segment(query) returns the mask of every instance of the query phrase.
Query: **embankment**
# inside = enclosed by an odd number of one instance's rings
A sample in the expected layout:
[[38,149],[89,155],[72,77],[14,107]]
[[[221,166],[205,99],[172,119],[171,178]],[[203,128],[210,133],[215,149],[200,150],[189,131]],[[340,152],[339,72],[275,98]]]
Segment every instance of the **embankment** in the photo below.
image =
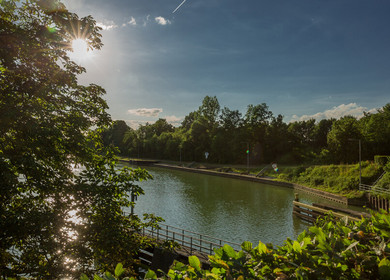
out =
[[366,202],[365,198],[359,199],[353,198],[349,198],[319,190],[304,186],[292,183],[277,181],[273,179],[269,178],[261,177],[257,177],[253,175],[249,175],[230,172],[222,172],[213,170],[192,168],[178,166],[166,164],[159,163],[155,163],[153,166],[178,170],[195,173],[198,173],[210,175],[237,179],[266,184],[279,186],[286,187],[305,192],[333,201],[347,205],[363,206]]

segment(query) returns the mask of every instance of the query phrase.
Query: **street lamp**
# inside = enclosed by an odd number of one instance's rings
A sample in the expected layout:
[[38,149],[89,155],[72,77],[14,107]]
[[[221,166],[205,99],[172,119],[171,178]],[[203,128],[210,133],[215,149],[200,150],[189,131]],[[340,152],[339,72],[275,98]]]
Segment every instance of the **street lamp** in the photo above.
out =
[[362,175],[361,168],[361,139],[356,139],[350,138],[347,140],[352,141],[358,141],[359,145],[359,189],[361,184],[362,183],[361,178],[361,173]]

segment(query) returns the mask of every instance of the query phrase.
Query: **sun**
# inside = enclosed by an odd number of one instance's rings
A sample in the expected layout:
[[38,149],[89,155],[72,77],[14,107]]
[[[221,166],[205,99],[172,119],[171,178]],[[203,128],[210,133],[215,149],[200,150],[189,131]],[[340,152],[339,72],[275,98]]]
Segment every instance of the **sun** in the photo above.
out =
[[77,38],[72,41],[72,50],[69,54],[69,56],[73,59],[77,61],[81,61],[91,57],[92,55],[92,51],[88,49],[88,44],[85,40],[81,38]]
[[75,53],[82,54],[86,54],[88,51],[88,45],[86,41],[83,39],[79,38],[72,41],[72,48]]

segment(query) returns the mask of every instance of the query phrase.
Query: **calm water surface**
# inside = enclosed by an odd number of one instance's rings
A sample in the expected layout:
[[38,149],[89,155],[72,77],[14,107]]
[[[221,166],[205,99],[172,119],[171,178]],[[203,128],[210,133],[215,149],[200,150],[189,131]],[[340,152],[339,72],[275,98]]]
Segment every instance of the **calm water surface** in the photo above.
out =
[[[166,224],[182,228],[203,234],[238,243],[249,241],[257,245],[259,241],[266,243],[270,242],[276,245],[282,245],[284,240],[288,237],[294,239],[309,226],[298,218],[292,216],[292,204],[294,197],[294,193],[292,189],[240,180],[173,170],[151,167],[146,167],[154,179],[138,184],[145,190],[145,195],[139,197],[135,209],[135,214],[153,213],[164,218]],[[300,201],[308,203],[324,201],[325,200],[300,192]]]

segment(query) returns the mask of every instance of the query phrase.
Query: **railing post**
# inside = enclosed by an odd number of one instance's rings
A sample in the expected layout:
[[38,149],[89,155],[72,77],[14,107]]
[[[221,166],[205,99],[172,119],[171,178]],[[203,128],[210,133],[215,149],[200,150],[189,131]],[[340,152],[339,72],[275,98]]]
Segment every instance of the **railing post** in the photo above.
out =
[[201,253],[202,251],[202,236],[203,235],[199,234],[200,243],[199,250]]
[[190,254],[192,254],[192,243],[193,245],[192,235],[190,238]]
[[168,225],[166,225],[166,240],[168,240]]
[[184,246],[184,229],[182,229],[182,246]]

